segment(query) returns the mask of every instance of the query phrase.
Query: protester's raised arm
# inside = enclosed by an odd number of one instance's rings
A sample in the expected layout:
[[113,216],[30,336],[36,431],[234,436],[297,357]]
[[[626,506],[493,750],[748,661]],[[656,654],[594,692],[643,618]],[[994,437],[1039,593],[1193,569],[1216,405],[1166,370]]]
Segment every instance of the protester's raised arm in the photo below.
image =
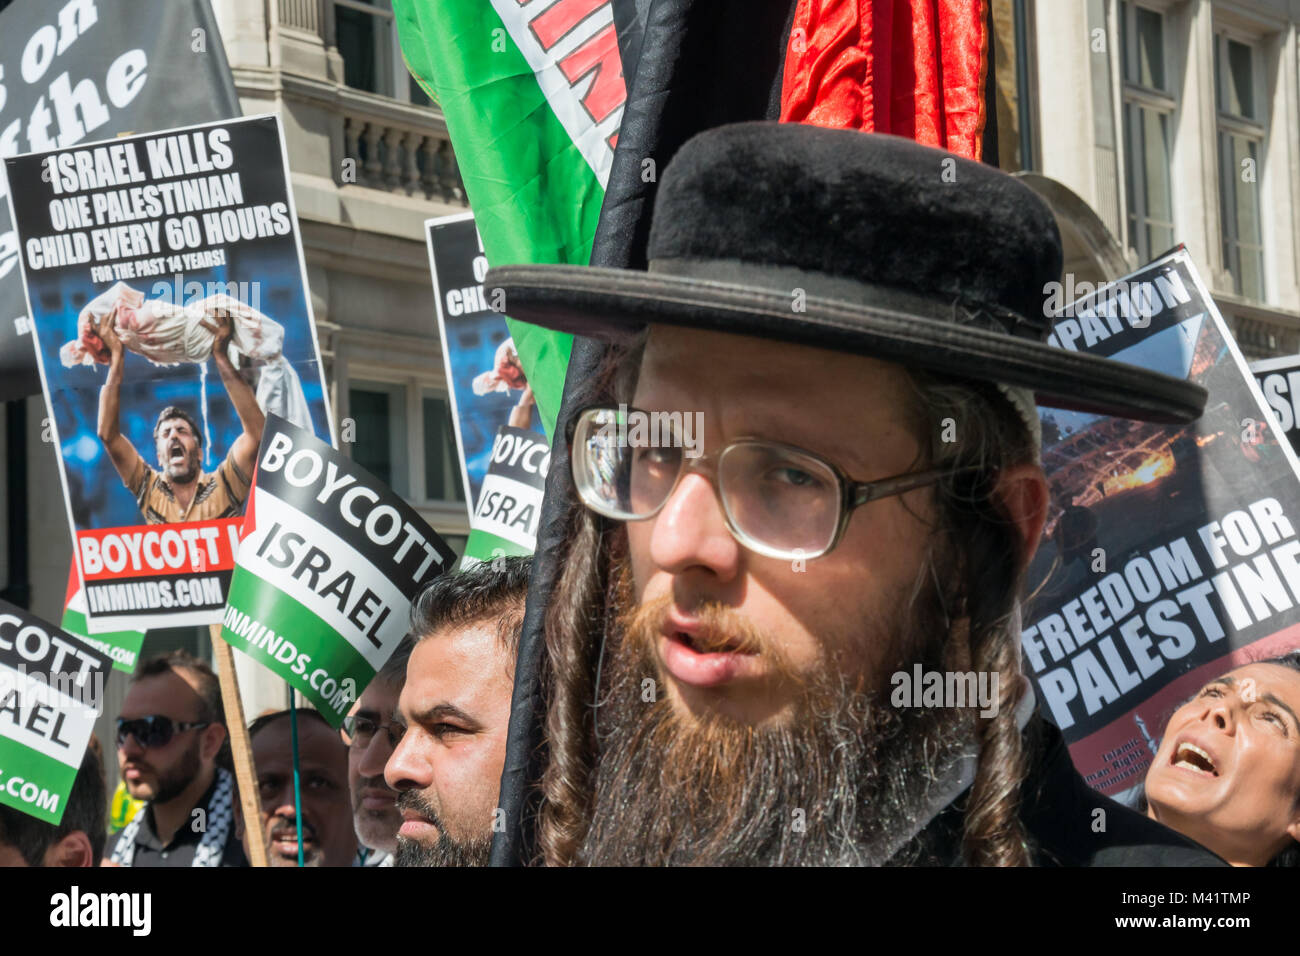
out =
[[111,312],[98,322],[96,331],[109,350],[111,355],[107,379],[100,393],[97,429],[99,437],[124,483],[129,483],[139,455],[129,441],[120,433],[120,395],[124,365],[124,348],[114,329],[115,313]]
[[508,426],[527,430],[531,426],[532,416],[532,410],[535,403],[534,395],[531,386],[526,386],[519,401],[512,409],[508,418]]
[[240,420],[243,431],[232,446],[230,454],[240,471],[246,475],[251,475],[265,422],[265,416],[258,404],[253,390],[234,366],[229,357],[228,348],[232,333],[231,317],[223,309],[210,313],[210,319],[201,322],[204,327],[214,334],[213,357],[225,387]]

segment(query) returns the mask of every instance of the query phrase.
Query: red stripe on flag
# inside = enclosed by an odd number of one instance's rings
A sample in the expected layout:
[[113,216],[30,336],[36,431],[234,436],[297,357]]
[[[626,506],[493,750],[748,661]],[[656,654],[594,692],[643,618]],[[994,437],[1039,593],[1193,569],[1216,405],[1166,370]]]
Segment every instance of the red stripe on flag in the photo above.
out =
[[572,86],[589,72],[596,71],[591,84],[581,102],[595,123],[600,123],[624,102],[626,91],[622,76],[621,62],[614,25],[609,24],[558,63],[560,68]]
[[948,38],[943,47],[943,106],[947,147],[952,151],[971,158],[980,159],[982,155],[983,136],[987,119],[985,90],[991,54],[991,38],[988,31],[988,0],[941,0],[939,11],[940,36]]
[[975,159],[981,158],[985,112],[984,89],[988,59],[986,0],[799,0],[788,45],[783,77],[781,121],[898,134]]
[[530,22],[530,27],[545,51],[549,51],[558,41],[599,8],[608,4],[611,0],[560,0]]
[[240,542],[256,529],[256,517],[255,508],[258,471],[257,463],[255,461],[253,474],[245,506],[243,521],[239,533]]

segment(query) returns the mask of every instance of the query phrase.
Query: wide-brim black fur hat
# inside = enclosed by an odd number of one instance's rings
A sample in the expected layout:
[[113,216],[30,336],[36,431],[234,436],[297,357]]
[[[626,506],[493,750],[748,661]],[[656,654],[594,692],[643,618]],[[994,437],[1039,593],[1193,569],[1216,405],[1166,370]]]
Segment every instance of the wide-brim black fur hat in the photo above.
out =
[[507,265],[489,270],[486,286],[504,291],[505,312],[516,320],[608,341],[621,341],[650,322],[762,337],[857,353],[911,367],[1032,390],[1039,405],[1159,422],[1187,422],[1202,414],[1207,393],[1193,383],[1119,362],[1047,345],[1052,320],[1043,308],[1049,284],[1061,280],[1062,251],[1059,233],[1049,208],[1030,188],[992,167],[896,136],[757,121],[713,128],[684,143],[663,174],[654,205],[646,271],[562,265]]

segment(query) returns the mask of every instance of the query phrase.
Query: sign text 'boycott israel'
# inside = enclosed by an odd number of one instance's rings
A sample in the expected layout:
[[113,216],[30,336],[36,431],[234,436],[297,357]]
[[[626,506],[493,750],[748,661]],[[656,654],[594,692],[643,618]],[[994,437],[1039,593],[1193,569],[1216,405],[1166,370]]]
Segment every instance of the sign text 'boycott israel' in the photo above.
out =
[[418,593],[454,561],[454,552],[402,498],[351,460],[305,430],[270,415],[265,428],[221,635],[301,691],[335,728],[407,631],[411,603]]
[[104,683],[112,663],[106,655],[9,603],[0,600],[0,802],[51,824],[59,824],[103,701]]

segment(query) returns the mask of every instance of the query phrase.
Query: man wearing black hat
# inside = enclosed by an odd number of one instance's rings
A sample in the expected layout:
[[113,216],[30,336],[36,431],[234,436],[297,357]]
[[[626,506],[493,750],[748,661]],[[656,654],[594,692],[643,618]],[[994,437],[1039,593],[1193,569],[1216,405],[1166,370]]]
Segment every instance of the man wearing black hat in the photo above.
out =
[[[487,276],[513,318],[616,343],[580,410],[566,416],[577,499],[546,621],[547,752],[537,844],[548,864],[876,864],[1071,865],[1216,864],[1213,855],[1090,790],[1072,767],[1059,732],[1040,718],[1020,663],[1018,598],[1045,520],[1049,492],[1038,459],[1037,404],[1157,421],[1188,421],[1201,413],[1205,392],[1185,382],[1048,345],[1042,290],[1061,273],[1060,235],[1046,206],[1013,178],[975,162],[894,136],[753,122],[708,130],[679,149],[659,183],[651,225],[648,271],[560,266],[503,266]],[[992,691],[991,706],[899,688],[930,674],[948,689],[965,681]],[[703,419],[703,455],[689,455],[674,425]]]

